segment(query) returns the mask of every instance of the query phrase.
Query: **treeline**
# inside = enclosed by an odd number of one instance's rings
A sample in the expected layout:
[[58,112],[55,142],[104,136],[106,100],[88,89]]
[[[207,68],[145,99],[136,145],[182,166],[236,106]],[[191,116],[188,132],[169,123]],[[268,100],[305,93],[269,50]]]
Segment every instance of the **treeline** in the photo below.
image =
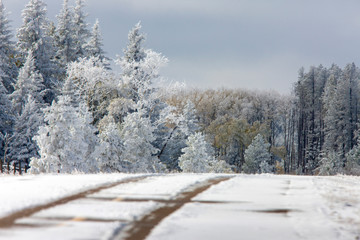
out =
[[195,104],[201,127],[214,147],[216,156],[221,159],[236,167],[236,171],[241,172],[245,159],[245,151],[251,143],[255,136],[260,133],[269,144],[272,155],[272,164],[277,166],[276,171],[295,174],[315,174],[330,175],[340,173],[359,174],[360,154],[358,143],[359,121],[359,95],[360,69],[354,63],[346,65],[343,69],[334,64],[329,69],[322,66],[312,67],[306,72],[304,68],[300,68],[298,81],[294,84],[293,95],[286,97],[273,92],[254,92],[242,90],[196,90],[181,92],[176,94],[166,101],[181,107],[188,98]]
[[70,173],[75,171],[88,172],[220,172],[315,174],[331,175],[339,173],[360,174],[360,147],[358,143],[359,113],[359,88],[360,70],[352,63],[342,69],[335,65],[328,68],[321,66],[299,71],[299,76],[291,96],[284,96],[274,92],[263,92],[243,90],[190,90],[179,84],[160,83],[160,70],[168,61],[164,56],[144,47],[145,36],[141,31],[141,25],[137,24],[129,33],[124,53],[114,61],[122,69],[121,73],[114,73],[102,47],[102,39],[97,20],[91,32],[88,28],[83,0],[75,0],[75,7],[68,6],[68,1],[64,0],[63,7],[57,18],[57,25],[47,19],[45,4],[40,0],[30,0],[23,12],[23,24],[16,32],[17,41],[13,43],[13,36],[4,6],[0,0],[0,172],[4,171],[3,164],[8,165],[9,171],[16,165],[18,170],[30,168],[31,173],[50,172]]

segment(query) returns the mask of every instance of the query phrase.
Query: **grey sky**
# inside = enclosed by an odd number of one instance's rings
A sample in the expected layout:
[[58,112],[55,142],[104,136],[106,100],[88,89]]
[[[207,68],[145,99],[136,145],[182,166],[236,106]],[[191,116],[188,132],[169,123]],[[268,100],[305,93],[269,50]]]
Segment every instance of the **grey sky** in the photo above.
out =
[[[147,35],[146,46],[164,54],[170,60],[169,65],[161,71],[163,76],[172,80],[184,81],[190,86],[205,88],[242,88],[268,90],[272,89],[284,93],[289,93],[292,85],[297,79],[297,71],[302,66],[306,67],[322,64],[329,67],[333,63],[343,66],[350,61],[360,65],[360,1],[354,0],[301,0],[296,1],[286,0],[124,0],[87,0],[85,10],[89,13],[88,22],[92,25],[97,17],[99,19],[104,40],[105,48],[110,58],[115,58],[126,45],[128,31],[140,20]],[[3,0],[4,5],[11,13],[12,27],[17,28],[21,23],[21,11],[29,0]],[[63,0],[44,0],[48,6],[48,17],[54,21],[62,5]],[[71,6],[75,0],[69,0]]]

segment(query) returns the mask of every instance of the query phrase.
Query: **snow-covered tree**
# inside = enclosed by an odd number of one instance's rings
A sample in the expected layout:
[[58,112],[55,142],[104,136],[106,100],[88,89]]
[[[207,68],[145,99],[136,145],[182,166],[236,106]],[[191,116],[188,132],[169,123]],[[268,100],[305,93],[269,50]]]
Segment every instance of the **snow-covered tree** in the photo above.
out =
[[57,50],[56,57],[64,68],[68,63],[76,60],[77,59],[74,41],[73,36],[74,38],[73,28],[74,30],[73,23],[72,13],[68,6],[68,0],[64,0],[63,7],[61,11],[57,17],[58,21],[58,25],[56,29],[56,42]]
[[76,55],[76,58],[84,58],[86,57],[86,53],[85,46],[87,42],[90,35],[90,31],[88,29],[88,25],[85,20],[85,19],[87,15],[83,12],[83,8],[85,7],[84,0],[76,0],[75,3],[73,22],[73,31],[74,47]]
[[2,79],[2,83],[8,92],[11,93],[13,90],[13,85],[16,79],[18,70],[16,64],[15,65],[16,60],[15,58],[16,54],[14,42],[12,40],[13,36],[10,29],[9,24],[9,20],[7,19],[7,15],[6,10],[3,4],[2,0],[0,0],[0,59],[1,65],[0,63],[0,68],[3,74]]
[[343,161],[340,154],[333,150],[328,152],[320,159],[320,165],[318,171],[319,169],[319,175],[333,175],[344,172],[343,171]]
[[3,85],[1,81],[0,82],[0,156],[2,156],[4,152],[5,136],[6,134],[10,134],[11,133],[14,120],[11,109],[11,103],[8,96],[7,91]]
[[270,162],[271,162],[271,156],[268,150],[270,144],[265,142],[264,137],[260,134],[258,134],[253,140],[252,142],[245,151],[245,162],[243,166],[243,171],[246,173],[268,173],[273,172],[273,168],[274,168]]
[[44,99],[47,103],[51,103],[55,96],[58,85],[57,75],[61,72],[54,61],[55,51],[53,48],[53,40],[49,35],[49,22],[46,16],[47,11],[45,3],[40,0],[30,0],[26,6],[22,13],[23,21],[23,25],[18,29],[17,36],[18,40],[17,47],[24,61],[26,58],[28,53],[32,52],[36,69],[42,76],[44,80],[44,84],[47,90]]
[[128,34],[128,43],[127,47],[124,51],[124,56],[117,59],[116,63],[122,67],[122,79],[127,86],[127,97],[131,99],[135,102],[137,102],[141,99],[145,107],[151,106],[154,99],[150,98],[153,88],[152,83],[159,75],[159,69],[169,61],[160,54],[148,49],[144,49],[142,45],[146,37],[140,32],[141,26],[139,22]]
[[98,171],[97,154],[94,150],[97,149],[96,144],[97,140],[95,134],[95,128],[90,124],[91,117],[87,110],[86,106],[82,105],[77,109],[73,107],[69,104],[69,99],[65,96],[59,96],[58,102],[54,101],[52,105],[44,109],[46,125],[41,126],[39,130],[38,135],[34,137],[39,147],[40,158],[33,158],[30,164],[31,168],[31,172],[35,173],[44,172],[53,172],[70,173],[74,171],[89,172],[94,172]]
[[98,162],[100,171],[105,172],[125,172],[129,171],[129,166],[127,161],[122,161],[122,154],[124,146],[123,145],[123,141],[120,135],[120,130],[118,124],[115,123],[114,119],[110,116],[106,116],[100,121],[99,126],[100,152]]
[[[346,164],[344,169],[346,174],[356,175],[360,175],[360,139],[358,139],[357,145],[355,145],[351,151],[346,155]],[[343,163],[341,160],[341,165],[342,167]]]
[[67,91],[71,88],[76,89],[76,94],[81,98],[76,101],[82,101],[86,103],[93,115],[94,124],[97,124],[101,118],[105,116],[108,112],[108,106],[113,99],[120,97],[120,91],[119,82],[103,64],[98,58],[92,57],[88,59],[79,59],[79,61],[70,63],[67,70],[67,78],[64,85],[64,88],[70,88]]
[[86,51],[88,57],[95,57],[101,60],[108,69],[109,66],[109,59],[105,56],[105,52],[103,49],[102,37],[101,35],[99,21],[97,18],[96,21],[93,27],[90,37],[89,41],[85,46]]
[[10,143],[10,151],[9,158],[13,161],[18,162],[22,162],[28,164],[32,157],[38,157],[38,148],[33,138],[38,132],[39,128],[43,123],[43,114],[41,110],[42,104],[38,102],[30,95],[28,95],[25,105],[21,114],[17,116],[14,128],[12,137]]
[[121,136],[123,140],[124,149],[122,155],[123,161],[127,162],[129,167],[128,172],[159,172],[164,171],[164,167],[155,155],[159,150],[153,146],[152,143],[155,139],[153,134],[154,130],[154,127],[148,117],[144,116],[144,111],[138,110],[127,115],[124,120],[121,131]]
[[187,140],[187,146],[182,150],[183,154],[179,159],[179,166],[183,172],[204,173],[211,171],[211,166],[213,159],[211,155],[211,146],[207,143],[203,134],[199,133],[196,133],[189,136]]
[[14,91],[10,97],[12,101],[13,109],[15,114],[21,115],[26,102],[27,102],[29,96],[35,99],[36,102],[43,103],[43,97],[45,94],[45,87],[43,84],[43,79],[41,74],[36,70],[34,58],[31,51],[29,51],[26,60],[25,64],[23,66],[20,70],[18,78],[14,87]]
[[179,158],[182,154],[182,150],[186,145],[186,141],[189,136],[195,133],[199,129],[198,122],[196,118],[196,111],[193,103],[189,100],[184,107],[183,112],[177,115],[175,107],[168,106],[163,109],[158,120],[158,126],[156,132],[157,138],[157,142],[159,146],[160,151],[158,156],[162,162],[166,165],[169,170],[180,170],[178,164]]

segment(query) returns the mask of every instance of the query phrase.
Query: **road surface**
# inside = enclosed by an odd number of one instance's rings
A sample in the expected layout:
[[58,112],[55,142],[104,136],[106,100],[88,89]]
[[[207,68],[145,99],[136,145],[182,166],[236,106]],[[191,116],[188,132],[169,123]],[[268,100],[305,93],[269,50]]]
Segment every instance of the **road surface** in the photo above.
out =
[[[123,239],[127,240],[200,239],[360,239],[360,179],[356,177],[337,176],[333,177],[313,177],[262,175],[173,174],[165,175],[128,175],[124,174],[110,178],[85,175],[73,176],[39,176],[12,177],[0,176],[0,186],[8,186],[7,192],[1,192],[0,202],[8,204],[8,209],[0,207],[0,239]],[[25,185],[29,187],[42,189],[43,194],[37,193],[35,189],[22,194],[10,190]],[[51,186],[61,189],[60,193]],[[94,179],[94,183],[89,183],[90,179]]]

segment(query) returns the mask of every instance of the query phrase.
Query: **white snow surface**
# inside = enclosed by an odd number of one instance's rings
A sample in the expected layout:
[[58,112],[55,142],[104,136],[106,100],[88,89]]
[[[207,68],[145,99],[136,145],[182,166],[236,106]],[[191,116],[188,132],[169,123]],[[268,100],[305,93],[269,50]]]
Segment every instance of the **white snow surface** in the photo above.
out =
[[124,179],[130,176],[125,174],[79,174],[73,175],[68,174],[64,175],[28,175],[22,176],[0,175],[0,192],[1,190],[0,199],[0,217],[8,215],[16,211],[55,201],[64,197],[70,196],[104,184],[111,183]]
[[[213,239],[292,239],[360,239],[360,178],[349,176],[321,177],[265,175],[228,175],[234,177],[213,186],[195,197],[181,208],[166,218],[156,226],[147,238],[148,240]],[[0,239],[110,239],[114,232],[119,231],[126,225],[148,213],[167,204],[156,200],[170,200],[193,185],[221,175],[213,174],[167,174],[159,175],[153,174],[140,181],[122,184],[65,204],[43,210],[25,218],[16,221],[17,226],[7,229],[0,229]],[[113,174],[85,175],[32,175],[18,176],[0,175],[1,196],[0,217],[22,209],[46,203],[102,185],[139,175],[129,174]],[[125,199],[134,199],[134,201],[122,201]]]
[[[160,223],[151,233],[146,240],[166,240],[170,235],[172,240],[188,239],[225,239],[229,240],[234,239],[315,239],[319,240],[340,239],[360,239],[360,178],[343,176],[327,177],[284,176],[264,175],[238,175],[237,177],[221,183],[198,195],[192,200],[200,202],[189,203]],[[218,201],[218,203],[201,203],[201,201]]]

